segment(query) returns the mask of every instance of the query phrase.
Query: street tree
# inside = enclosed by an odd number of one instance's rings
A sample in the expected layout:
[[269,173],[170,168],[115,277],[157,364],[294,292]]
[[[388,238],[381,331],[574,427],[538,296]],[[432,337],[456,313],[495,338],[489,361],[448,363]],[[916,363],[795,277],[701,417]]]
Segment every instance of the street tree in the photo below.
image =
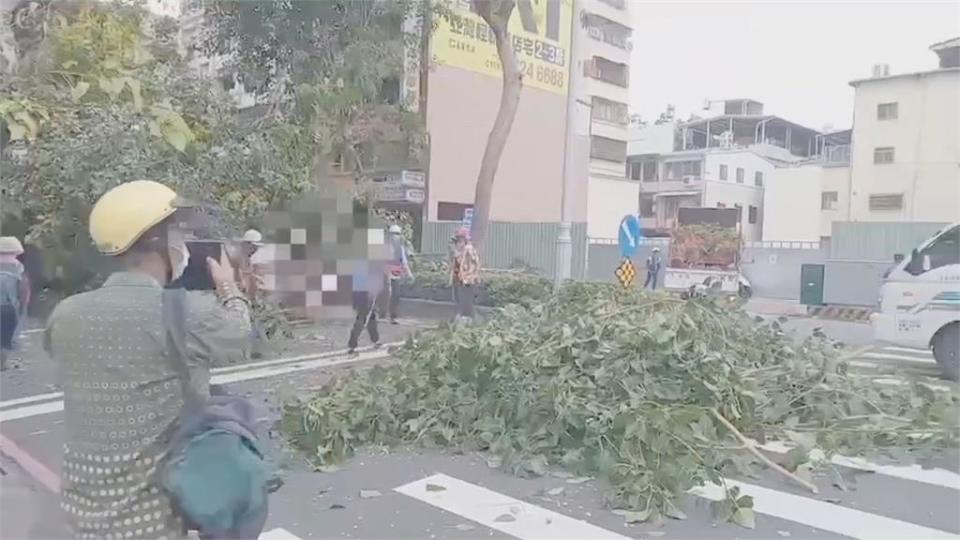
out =
[[499,107],[485,147],[475,189],[474,212],[471,228],[471,235],[476,246],[482,252],[486,240],[489,224],[493,189],[497,170],[515,118],[523,84],[523,78],[508,29],[509,20],[516,6],[516,0],[471,0],[474,11],[484,20],[493,33],[502,72],[502,86]]
[[97,270],[85,224],[91,205],[101,193],[125,181],[147,178],[167,183],[187,196],[222,210],[220,218],[238,227],[260,215],[271,204],[309,188],[309,156],[300,150],[298,126],[277,119],[255,124],[239,116],[231,99],[212,81],[196,75],[176,49],[173,26],[134,7],[103,4],[51,3],[35,27],[16,29],[23,39],[17,43],[18,72],[0,82],[0,115],[6,128],[1,167],[4,172],[4,217],[14,217],[25,226],[28,241],[46,248],[69,282],[61,284],[66,293],[89,286]]

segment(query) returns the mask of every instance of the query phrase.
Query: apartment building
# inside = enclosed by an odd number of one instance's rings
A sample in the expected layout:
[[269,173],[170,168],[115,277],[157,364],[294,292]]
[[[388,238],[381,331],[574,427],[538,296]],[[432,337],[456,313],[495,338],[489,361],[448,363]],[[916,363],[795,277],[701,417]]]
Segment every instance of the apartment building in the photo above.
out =
[[628,174],[631,179],[639,182],[639,206],[642,226],[652,234],[663,234],[675,226],[679,207],[705,207],[738,208],[741,212],[741,232],[746,240],[759,240],[763,238],[764,190],[766,182],[778,167],[792,166],[822,154],[824,147],[821,133],[777,116],[765,114],[762,103],[751,99],[720,100],[715,106],[708,106],[704,118],[694,118],[686,122],[671,122],[645,127],[636,134],[628,161]]
[[638,183],[627,178],[625,165],[627,153],[629,118],[629,66],[632,47],[631,40],[630,2],[626,0],[578,0],[577,6],[581,14],[580,24],[575,25],[581,33],[577,40],[582,69],[574,71],[576,76],[582,74],[577,99],[590,108],[589,137],[589,163],[586,182],[587,194],[587,228],[589,236],[608,237],[615,234],[623,215],[635,213],[639,190]]
[[960,220],[960,141],[957,136],[960,113],[960,37],[935,44],[930,48],[939,57],[935,69],[892,76],[887,65],[874,66],[872,78],[851,81],[855,90],[853,130],[822,135],[823,150],[815,159],[802,162],[797,166],[776,169],[765,187],[763,240],[784,241],[816,241],[833,235],[833,224],[837,222],[951,222]]
[[886,65],[876,66],[870,78],[855,80],[850,83],[855,90],[850,184],[847,196],[849,219],[855,221],[951,222],[960,219],[960,85],[960,37],[932,45],[931,49],[938,57],[937,67],[931,70],[891,75]]

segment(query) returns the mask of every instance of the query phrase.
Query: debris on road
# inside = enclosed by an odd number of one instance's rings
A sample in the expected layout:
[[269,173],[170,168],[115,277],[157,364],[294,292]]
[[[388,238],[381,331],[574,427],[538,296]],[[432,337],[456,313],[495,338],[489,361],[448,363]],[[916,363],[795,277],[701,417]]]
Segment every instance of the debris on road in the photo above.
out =
[[[685,517],[676,503],[691,488],[709,483],[722,484],[724,475],[751,475],[758,461],[815,491],[808,469],[818,467],[829,453],[861,454],[906,444],[918,452],[957,444],[959,395],[934,391],[922,383],[885,387],[848,370],[848,362],[826,338],[811,336],[799,344],[785,334],[779,321],[756,321],[722,297],[685,300],[668,295],[579,282],[567,286],[545,303],[531,308],[508,306],[481,325],[444,325],[398,350],[399,363],[376,367],[323,389],[308,402],[287,404],[283,430],[293,444],[324,465],[344,461],[358,448],[372,444],[413,444],[490,452],[492,463],[520,476],[544,476],[555,466],[579,476],[565,480],[575,485],[595,476],[610,484],[610,500],[652,522]],[[717,520],[753,526],[752,500],[729,489],[727,499],[715,502]],[[801,472],[774,464],[755,448],[751,440],[789,440],[799,449],[793,457]]]

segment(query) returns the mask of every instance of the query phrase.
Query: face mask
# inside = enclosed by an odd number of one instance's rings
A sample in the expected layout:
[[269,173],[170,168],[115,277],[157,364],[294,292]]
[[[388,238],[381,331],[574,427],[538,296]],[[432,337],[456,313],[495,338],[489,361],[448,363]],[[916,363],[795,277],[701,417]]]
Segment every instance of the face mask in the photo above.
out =
[[181,242],[179,242],[169,247],[171,264],[171,280],[175,280],[180,278],[188,265],[189,259],[189,252],[185,244]]

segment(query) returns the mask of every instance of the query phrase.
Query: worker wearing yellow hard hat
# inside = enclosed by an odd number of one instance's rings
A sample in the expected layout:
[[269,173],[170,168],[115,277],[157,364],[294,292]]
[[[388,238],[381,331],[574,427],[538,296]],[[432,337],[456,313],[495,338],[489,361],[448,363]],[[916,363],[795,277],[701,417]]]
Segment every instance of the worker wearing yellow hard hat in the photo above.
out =
[[60,367],[64,383],[65,427],[63,506],[75,537],[182,538],[185,522],[160,483],[160,468],[169,449],[169,438],[184,405],[192,396],[209,396],[210,368],[245,359],[251,322],[248,301],[238,288],[228,257],[205,261],[215,287],[212,291],[175,291],[182,300],[181,309],[170,316],[170,283],[180,277],[188,263],[187,233],[178,222],[179,197],[171,188],[153,181],[131,181],[109,190],[96,203],[90,215],[89,233],[99,252],[114,259],[120,268],[98,289],[67,298],[58,305],[48,322],[43,345]]

